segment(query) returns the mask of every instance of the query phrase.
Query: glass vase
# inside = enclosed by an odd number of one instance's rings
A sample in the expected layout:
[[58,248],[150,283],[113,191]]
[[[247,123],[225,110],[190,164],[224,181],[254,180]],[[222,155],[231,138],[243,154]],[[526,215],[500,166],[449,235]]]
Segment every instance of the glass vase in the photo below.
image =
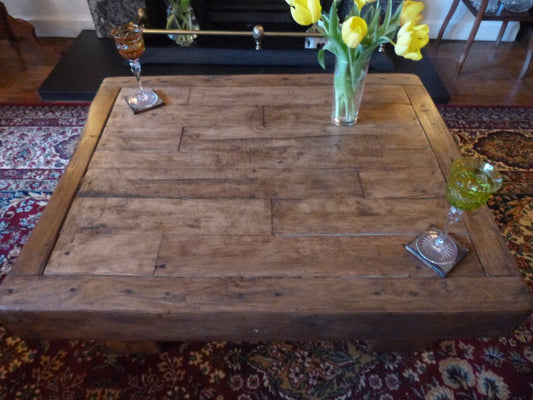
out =
[[533,0],[503,0],[503,3],[506,10],[512,12],[517,13],[521,13],[526,12],[533,7]]
[[[499,4],[498,6],[499,0],[489,0],[487,7],[485,11],[486,12],[495,12],[498,10]],[[473,5],[476,10],[479,10],[482,1],[480,0],[476,0],[472,2]]]
[[333,94],[331,120],[334,125],[341,126],[352,126],[357,122],[366,78],[367,76],[370,59],[357,60],[350,62],[337,58],[335,62]]
[[[197,21],[193,10],[190,4],[190,0],[168,0],[166,29],[175,29],[191,31],[196,31],[201,29]],[[169,34],[168,37],[176,42],[180,46],[184,47],[191,46],[194,42],[197,36],[194,34]]]

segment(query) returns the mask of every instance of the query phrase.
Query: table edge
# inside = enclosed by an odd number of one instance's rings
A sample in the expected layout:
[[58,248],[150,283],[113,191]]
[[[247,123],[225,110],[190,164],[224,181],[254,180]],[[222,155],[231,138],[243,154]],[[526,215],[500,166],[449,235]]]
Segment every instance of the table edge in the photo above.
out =
[[50,200],[36,226],[21,251],[10,274],[17,275],[39,275],[43,272],[56,241],[71,204],[76,194],[81,180],[85,173],[104,127],[107,121],[119,91],[117,87],[108,87],[100,89],[90,107],[87,120],[78,144],[70,161],[59,181]]

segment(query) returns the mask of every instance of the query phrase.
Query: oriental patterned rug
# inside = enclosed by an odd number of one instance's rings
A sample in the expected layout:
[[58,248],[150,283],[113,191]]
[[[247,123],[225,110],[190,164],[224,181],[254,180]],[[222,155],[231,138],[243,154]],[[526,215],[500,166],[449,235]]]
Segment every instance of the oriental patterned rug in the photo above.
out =
[[[409,399],[445,400],[450,399],[494,399],[533,400],[533,317],[503,338],[438,341],[419,353],[372,353],[363,341],[291,343],[183,342],[170,344],[161,354],[116,355],[107,353],[98,342],[89,340],[69,341],[28,341],[11,334],[0,326],[0,400],[17,399],[158,400],[203,399],[207,400],[330,399],[376,400]],[[22,246],[35,226],[77,142],[87,115],[88,106],[0,106],[0,282],[10,270]],[[490,202],[490,207],[527,283],[533,287],[533,108],[481,107],[444,107],[439,109],[464,155],[487,158],[498,165],[505,177],[505,186]]]

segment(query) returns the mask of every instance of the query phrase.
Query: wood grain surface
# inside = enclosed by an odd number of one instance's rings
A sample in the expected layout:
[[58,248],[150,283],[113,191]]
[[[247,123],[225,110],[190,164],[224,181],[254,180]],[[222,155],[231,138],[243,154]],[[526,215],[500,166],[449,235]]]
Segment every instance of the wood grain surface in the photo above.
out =
[[132,78],[106,78],[93,104],[84,136],[68,169],[28,244],[24,248],[15,269],[0,286],[0,320],[22,336],[70,338],[91,337],[107,340],[205,340],[338,339],[421,340],[449,337],[495,336],[509,331],[530,314],[533,302],[487,207],[466,216],[452,228],[452,236],[471,251],[444,280],[408,253],[404,246],[431,223],[442,224],[447,208],[444,190],[449,164],[460,155],[439,114],[417,76],[396,74],[369,75],[358,124],[346,129],[330,124],[331,75],[309,75],[178,76],[146,77],[145,85],[154,87],[166,104],[135,116],[122,98],[134,90]]

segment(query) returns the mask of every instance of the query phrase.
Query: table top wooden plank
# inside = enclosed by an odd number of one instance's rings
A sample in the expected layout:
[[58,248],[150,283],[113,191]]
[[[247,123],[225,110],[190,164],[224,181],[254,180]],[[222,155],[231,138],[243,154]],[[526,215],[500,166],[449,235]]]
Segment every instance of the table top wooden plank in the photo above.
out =
[[118,169],[110,168],[103,175],[101,169],[94,169],[88,172],[80,189],[80,195],[94,197],[108,196],[133,197],[201,198],[243,198],[278,199],[313,197],[323,198],[336,197],[363,197],[363,189],[358,174],[352,169],[276,169],[272,168],[254,169],[240,169],[222,170],[218,169],[156,168],[145,169],[129,168]]
[[[263,106],[274,106],[278,107],[283,105],[308,107],[318,105],[330,105],[330,98],[324,96],[324,89],[330,90],[329,86],[301,86],[297,85],[283,86],[270,86],[268,91],[264,91],[264,85],[254,86],[237,87],[230,84],[227,86],[208,87],[200,86],[194,87],[190,94],[189,104],[194,107],[201,106],[219,106],[221,101],[226,107],[231,107],[236,105],[243,106],[255,103],[258,99]],[[369,92],[363,95],[363,101],[370,104],[409,104],[409,100],[405,92],[401,86],[397,85],[382,85],[383,90],[373,92]]]
[[[344,279],[382,277],[409,278],[434,278],[434,272],[413,262],[408,252],[403,251],[403,247],[411,238],[406,235],[368,236],[278,236],[256,235],[252,236],[224,235],[207,235],[199,236],[168,235],[162,238],[155,276],[202,278],[230,277],[255,278],[337,278]],[[451,276],[479,276],[482,270],[480,263],[474,253],[470,253],[463,261],[463,267]],[[467,236],[460,236],[460,241],[465,245],[471,245]],[[240,254],[238,262],[234,260],[233,254]],[[412,268],[397,268],[410,263]]]
[[[315,105],[304,107],[285,105],[277,106],[264,106],[264,124],[268,127],[273,127],[283,125],[312,125],[316,130],[318,125],[325,124],[331,117],[331,110],[329,105]],[[364,103],[364,99],[360,109],[361,116],[358,122],[359,126],[363,126],[367,124],[374,124],[385,115],[391,118],[389,121],[396,121],[400,124],[416,122],[416,116],[413,112],[409,104],[395,104],[391,103],[379,104],[374,104]],[[324,88],[324,96],[330,97],[330,89]],[[391,124],[390,129],[394,128],[395,124]]]
[[[87,173],[80,189],[82,195],[91,197],[111,195],[130,197],[209,198],[258,198],[285,199],[341,197],[351,196],[373,198],[416,198],[439,197],[443,192],[444,182],[437,169],[407,169],[403,168],[393,169],[386,168],[370,171],[364,170],[358,171],[349,168],[339,169],[298,169],[290,168],[276,169],[272,168],[250,169],[189,169],[185,166],[170,169],[152,168],[138,169],[134,167],[117,169],[112,167],[93,169]],[[417,180],[405,180],[401,178],[417,176]]]
[[[278,234],[361,234],[369,235],[390,234],[415,234],[422,231],[435,221],[435,210],[446,209],[446,199],[411,199],[407,201],[394,199],[348,199],[315,199],[293,200],[274,200],[273,205],[273,233]],[[457,223],[453,230],[465,232],[461,223]]]
[[[48,262],[44,275],[48,276],[55,275],[94,275],[103,276],[108,275],[115,276],[153,276],[158,257],[158,251],[161,241],[161,234],[157,233],[132,230],[125,232],[114,232],[110,235],[97,230],[88,229],[74,234],[63,233],[58,239],[54,250]],[[129,245],[135,242],[135,246]]]
[[[73,159],[83,158],[76,176],[63,184],[70,186],[67,198],[61,189],[52,196],[61,199],[36,233],[35,243],[48,243],[36,258],[28,254],[36,249],[34,243],[23,249],[22,261],[0,286],[0,316],[11,329],[27,336],[112,338],[126,340],[208,340],[214,338],[234,340],[375,338],[382,339],[459,337],[500,334],[514,327],[531,312],[533,302],[487,208],[467,216],[451,230],[455,238],[470,250],[462,262],[443,280],[405,250],[404,246],[431,223],[442,224],[447,208],[444,187],[449,164],[459,153],[439,114],[417,76],[395,74],[369,75],[360,120],[351,128],[330,125],[331,74],[305,75],[181,76],[147,77],[143,82],[157,90],[166,104],[135,116],[122,98],[136,87],[133,77],[108,78],[103,83],[89,114],[99,116],[99,124],[89,124]],[[52,241],[47,229],[52,217]]]
[[297,160],[302,157],[317,159],[329,157],[335,159],[344,157],[352,159],[359,156],[376,157],[382,157],[382,150],[377,136],[363,135],[339,135],[273,139],[269,138],[248,138],[224,140],[200,140],[189,135],[183,135],[179,148],[180,152],[206,152],[214,154],[223,153],[241,154],[245,158],[261,155],[265,158],[269,157],[293,159]]
[[98,169],[118,168],[123,169],[135,168],[146,169],[156,169],[170,165],[174,168],[214,169],[231,169],[276,168],[280,169],[301,168],[319,169],[336,168],[354,168],[354,159],[357,163],[357,170],[383,169],[399,164],[407,158],[412,159],[413,169],[428,159],[427,150],[405,150],[399,151],[382,149],[382,157],[376,157],[365,154],[359,149],[354,146],[349,149],[338,153],[332,158],[326,149],[310,149],[310,151],[294,149],[287,149],[285,154],[277,152],[271,156],[263,151],[253,152],[242,152],[234,151],[222,153],[210,152],[181,152],[178,157],[168,151],[164,152],[143,151],[123,153],[118,158],[116,152],[110,151],[96,151],[91,162],[91,168]]
[[132,151],[130,152],[141,151],[174,152],[179,148],[183,127],[176,123],[170,126],[162,125],[151,126],[150,129],[140,126],[131,127],[107,126],[105,131],[102,135],[99,142],[97,151]]
[[[315,73],[311,74],[265,74],[257,75],[253,74],[235,75],[199,75],[177,76],[147,76],[143,77],[143,84],[145,81],[145,86],[157,89],[162,89],[170,87],[176,88],[183,87],[196,87],[207,86],[211,87],[230,86],[237,87],[256,86],[260,85],[265,86],[325,86],[330,90],[332,83],[332,75],[328,73]],[[393,73],[395,74],[369,74],[366,83],[373,86],[381,85],[390,86],[388,85],[417,86],[423,86],[423,84],[418,76],[411,74]],[[135,79],[131,76],[104,78],[101,88],[110,87],[136,88]],[[162,95],[166,97],[166,92]]]
[[157,198],[123,198],[111,197],[95,198],[76,198],[62,230],[68,233],[74,233],[87,230],[109,232],[133,231],[184,234],[263,234],[271,232],[271,210],[270,201],[261,199],[179,199]]
[[[343,130],[331,125],[302,123],[289,125],[283,124],[253,127],[253,128],[238,126],[213,128],[205,126],[199,127],[186,127],[183,131],[183,137],[189,136],[198,140],[235,140],[248,138],[253,139],[288,139],[309,138],[317,136],[330,136],[337,137],[342,135],[359,136],[371,136],[378,137],[381,145],[386,149],[429,149],[430,147],[424,132],[414,114],[410,108],[406,108],[405,112],[413,116],[391,125],[392,129],[384,129],[383,125],[362,121],[357,127],[357,131]],[[120,140],[122,136],[129,138],[141,136],[143,132],[130,131],[112,134],[115,140]],[[165,127],[161,129],[173,130],[171,128]]]
[[[198,279],[159,277],[81,276],[77,277],[55,276],[39,279],[26,276],[12,276],[0,286],[0,312],[13,307],[16,311],[1,315],[5,323],[25,333],[25,337],[106,338],[112,337],[124,340],[208,340],[230,338],[249,340],[341,339],[363,337],[377,339],[403,338],[415,336],[420,338],[479,337],[493,336],[512,329],[528,315],[528,289],[519,282],[519,277],[477,277],[413,279],[294,279],[279,278],[261,279]],[[31,301],[37,296],[47,301]],[[435,296],[446,291],[450,296]],[[424,309],[420,310],[420,301],[424,301]]]
[[[403,250],[403,246],[412,238],[408,235],[368,236],[315,236],[311,237],[259,235],[163,235],[152,232],[121,231],[108,234],[97,231],[83,231],[73,234],[63,234],[57,242],[56,251],[52,256],[45,271],[46,276],[61,275],[158,276],[197,278],[222,278],[226,277],[255,278],[283,277],[290,278],[364,278],[384,276],[398,278],[434,278],[434,271],[413,262],[411,255]],[[470,252],[462,262],[462,268],[452,272],[451,276],[480,276],[483,270],[475,253]],[[456,236],[463,245],[472,246],[467,235]],[[412,268],[402,269],[397,266],[412,263]],[[133,250],[127,244],[133,242],[138,243]],[[238,263],[232,255],[240,254]]]
[[[187,126],[203,126],[207,125],[216,127],[240,125],[252,127],[263,124],[263,108],[256,106],[248,106],[227,108],[222,105],[218,106],[181,106],[170,102],[165,106],[156,108],[147,113],[142,113],[132,117],[132,111],[125,105],[115,106],[110,116],[109,126],[119,126],[123,129],[139,126],[139,119],[142,119],[145,129],[154,126],[160,125],[178,127],[182,125],[183,121],[187,121]],[[167,112],[171,105],[174,112],[170,113]],[[121,92],[121,98],[123,93],[128,93],[128,91]]]
[[272,127],[245,127],[241,126],[231,127],[183,127],[178,124],[169,126],[161,125],[155,126],[148,130],[138,126],[125,128],[121,127],[108,127],[99,142],[98,151],[136,152],[141,151],[174,152],[181,148],[182,137],[189,142],[193,140],[204,142],[214,141],[231,143],[238,140],[250,139],[263,140],[280,139],[303,140],[307,138],[329,136],[338,138],[343,135],[360,137],[365,140],[376,137],[383,149],[431,150],[423,130],[415,119],[410,122],[395,124],[393,128],[388,129],[372,124],[361,124],[358,128],[356,136],[348,131],[336,130],[331,126],[326,126],[315,127],[302,124],[292,125],[280,125]]

